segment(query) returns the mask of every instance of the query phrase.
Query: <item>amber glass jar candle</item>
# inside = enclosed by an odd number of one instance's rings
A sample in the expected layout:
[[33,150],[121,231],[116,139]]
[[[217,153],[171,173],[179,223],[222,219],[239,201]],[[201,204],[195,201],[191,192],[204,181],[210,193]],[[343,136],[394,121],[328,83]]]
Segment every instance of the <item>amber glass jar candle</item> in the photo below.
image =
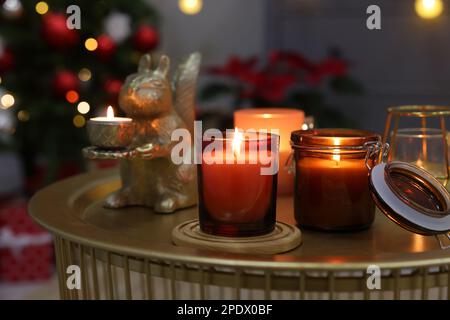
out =
[[[269,233],[274,229],[276,218],[276,207],[279,135],[264,134],[249,138],[245,136],[238,137],[234,135],[223,139],[214,137],[211,141],[203,141],[202,163],[198,165],[199,213],[200,227],[203,232],[219,236],[242,237],[259,235]],[[217,147],[222,146],[221,148],[212,148],[213,142]]]
[[367,131],[344,129],[318,129],[305,131],[294,131],[291,135],[291,143],[294,153],[296,175],[295,180],[294,208],[297,224],[302,227],[327,231],[348,231],[368,228],[373,223],[375,208],[369,189],[369,170],[367,165],[372,166],[376,160],[372,154],[368,155],[370,147],[381,143],[381,137]]

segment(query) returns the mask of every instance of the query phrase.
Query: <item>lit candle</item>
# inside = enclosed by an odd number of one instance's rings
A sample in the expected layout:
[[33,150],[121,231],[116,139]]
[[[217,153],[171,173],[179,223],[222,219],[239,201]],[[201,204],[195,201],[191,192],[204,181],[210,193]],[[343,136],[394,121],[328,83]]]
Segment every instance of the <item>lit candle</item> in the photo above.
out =
[[115,117],[113,108],[111,107],[113,106],[108,106],[107,111],[107,113],[106,117],[97,117],[89,119],[92,121],[107,122],[119,123],[124,122],[131,122],[132,120],[131,118],[121,117]]
[[134,124],[131,118],[119,117],[115,117],[113,109],[110,105],[107,109],[107,117],[96,117],[89,120],[87,124],[87,128],[89,139],[92,145],[105,149],[116,149],[125,148],[130,145],[134,136],[135,128]]
[[263,146],[267,146],[266,156],[270,158],[278,151],[278,142],[274,146],[271,142],[271,136],[267,135],[264,140],[257,138],[258,149],[251,148],[250,144],[256,142],[249,139],[236,131],[232,138],[222,139],[222,150],[209,150],[204,149],[212,142],[208,141],[203,142],[202,164],[198,167],[199,203],[200,225],[203,232],[223,236],[250,236],[267,233],[273,230],[275,223],[276,201],[276,182],[277,176],[276,172],[272,175],[263,175],[261,169],[268,166],[261,162],[261,155],[257,150]]
[[[365,160],[367,151],[364,144],[378,142],[381,137],[364,131],[337,129],[323,129],[303,132],[297,131],[292,134],[295,154],[296,172],[296,183],[294,202],[296,220],[300,226],[324,230],[334,230],[338,231],[367,228],[373,222],[375,207],[370,194],[368,177],[369,173]],[[373,164],[374,159],[370,159],[368,164]]]
[[252,129],[257,130],[263,129],[268,130],[276,129],[279,130],[280,140],[280,148],[279,152],[280,162],[280,169],[278,177],[278,193],[288,195],[293,193],[293,176],[283,169],[291,151],[290,142],[290,136],[291,132],[300,129],[304,122],[304,112],[296,109],[276,108],[256,108],[254,109],[245,109],[234,112],[234,126],[246,130]]

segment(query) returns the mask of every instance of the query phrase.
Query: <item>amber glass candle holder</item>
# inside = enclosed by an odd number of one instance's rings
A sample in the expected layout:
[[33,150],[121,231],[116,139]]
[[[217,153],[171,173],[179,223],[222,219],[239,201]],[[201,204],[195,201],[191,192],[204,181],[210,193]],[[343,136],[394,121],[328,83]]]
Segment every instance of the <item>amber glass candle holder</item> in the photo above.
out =
[[250,136],[235,133],[231,135],[219,137],[204,137],[202,144],[202,163],[198,165],[199,211],[200,230],[211,235],[234,237],[249,237],[269,233],[274,230],[276,219],[276,206],[278,163],[279,136],[271,134],[254,134]]
[[291,141],[294,153],[296,175],[295,180],[294,210],[296,220],[299,226],[312,229],[328,231],[348,231],[368,228],[373,222],[375,210],[375,205],[371,198],[369,187],[369,168],[375,164],[378,154],[373,154],[374,146],[381,146],[381,136],[365,131],[344,129],[315,129],[317,130],[299,131],[292,132]]

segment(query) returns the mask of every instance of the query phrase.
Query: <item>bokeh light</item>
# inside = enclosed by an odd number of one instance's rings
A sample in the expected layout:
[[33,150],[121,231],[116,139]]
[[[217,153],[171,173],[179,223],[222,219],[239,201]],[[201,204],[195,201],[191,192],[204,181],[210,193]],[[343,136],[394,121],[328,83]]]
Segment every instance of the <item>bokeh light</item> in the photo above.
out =
[[194,15],[198,13],[202,10],[203,5],[203,1],[201,0],[179,0],[179,7],[182,12],[189,15]]
[[41,1],[36,4],[35,9],[38,14],[43,15],[47,13],[49,9],[49,7],[47,3],[43,1]]
[[20,110],[17,115],[18,120],[24,122],[28,121],[30,117],[29,112],[25,110]]
[[80,128],[84,126],[86,122],[85,118],[83,117],[85,116],[79,115],[75,115],[73,119],[73,123],[75,127]]
[[433,19],[441,15],[443,11],[444,7],[443,2],[442,0],[416,0],[415,5],[415,9],[417,13],[421,18],[428,19]]
[[89,81],[91,79],[92,75],[91,71],[87,68],[81,68],[78,74],[79,79],[84,82]]
[[90,111],[90,107],[89,103],[85,102],[87,101],[83,101],[81,102],[77,105],[77,109],[79,113],[84,114],[88,113]]
[[3,109],[7,109],[13,106],[15,102],[14,96],[10,94],[4,94],[0,99],[0,107]]
[[97,49],[98,45],[98,43],[96,39],[92,38],[87,38],[85,42],[85,48],[90,51],[95,51]]
[[71,90],[67,92],[65,98],[66,96],[66,100],[70,103],[76,103],[79,99],[79,95],[76,91],[72,90]]

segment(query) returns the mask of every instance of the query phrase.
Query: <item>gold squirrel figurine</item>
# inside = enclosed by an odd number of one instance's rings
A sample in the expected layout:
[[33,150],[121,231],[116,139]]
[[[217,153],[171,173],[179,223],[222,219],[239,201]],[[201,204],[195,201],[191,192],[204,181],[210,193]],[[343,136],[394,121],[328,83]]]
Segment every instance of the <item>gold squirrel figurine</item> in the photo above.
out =
[[127,206],[146,206],[151,207],[157,212],[167,213],[196,204],[197,199],[196,169],[194,164],[187,164],[175,165],[171,159],[171,151],[176,142],[171,142],[171,135],[173,130],[180,128],[189,129],[192,137],[195,117],[194,109],[197,77],[199,72],[201,57],[199,53],[192,53],[179,67],[171,83],[169,79],[170,60],[166,55],[161,56],[156,70],[151,69],[151,56],[147,54],[142,57],[139,64],[138,72],[127,77],[119,96],[119,106],[135,123],[135,136],[128,152],[121,161],[121,172],[122,186],[119,190],[107,197],[105,206],[111,208],[119,208]]

